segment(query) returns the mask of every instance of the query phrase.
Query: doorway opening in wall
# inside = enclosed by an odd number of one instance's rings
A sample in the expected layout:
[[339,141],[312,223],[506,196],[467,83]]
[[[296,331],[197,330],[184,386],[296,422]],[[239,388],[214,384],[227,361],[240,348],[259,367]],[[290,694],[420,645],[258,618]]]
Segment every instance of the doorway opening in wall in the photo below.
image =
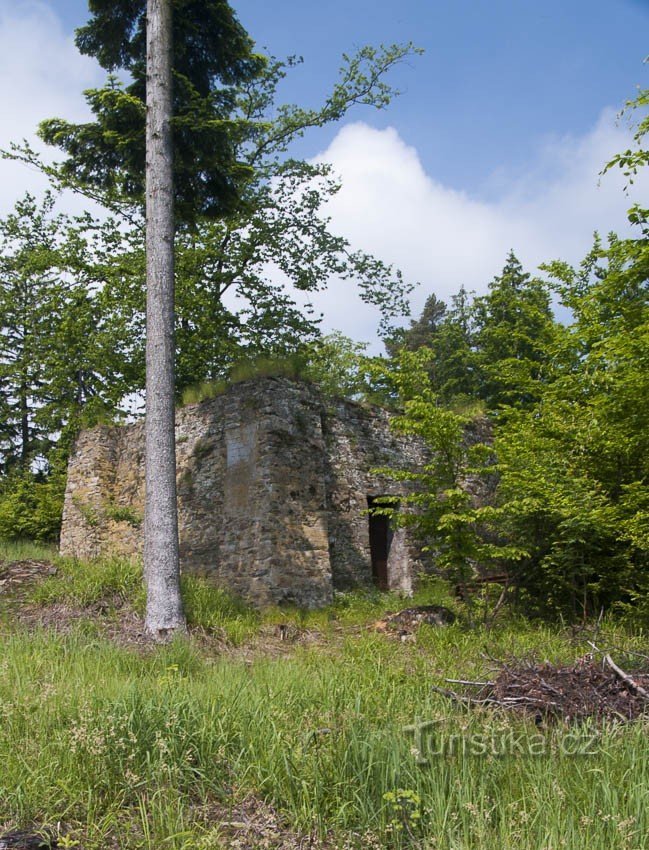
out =
[[378,508],[386,506],[382,502],[383,496],[367,496],[369,515],[369,534],[372,575],[374,583],[380,590],[387,590],[389,585],[388,576],[388,561],[393,535],[389,516],[373,512]]

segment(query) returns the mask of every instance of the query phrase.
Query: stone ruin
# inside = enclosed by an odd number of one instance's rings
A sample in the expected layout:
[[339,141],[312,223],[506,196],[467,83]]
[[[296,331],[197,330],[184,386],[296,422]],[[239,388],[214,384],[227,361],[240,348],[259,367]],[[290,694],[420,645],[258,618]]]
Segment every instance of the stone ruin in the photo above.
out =
[[[324,399],[312,385],[281,378],[258,378],[233,385],[222,396],[177,410],[177,479],[181,567],[184,572],[211,576],[219,584],[259,606],[287,603],[314,608],[331,603],[334,591],[373,586],[409,593],[422,566],[420,549],[406,528],[391,529],[388,517],[373,515],[368,511],[376,497],[405,495],[407,485],[375,473],[381,467],[414,470],[421,467],[426,453],[418,440],[392,433],[387,412],[342,400]],[[70,457],[60,547],[62,555],[84,559],[109,556],[135,556],[141,554],[144,499],[144,424],[140,422],[125,426],[99,427],[81,432]]]

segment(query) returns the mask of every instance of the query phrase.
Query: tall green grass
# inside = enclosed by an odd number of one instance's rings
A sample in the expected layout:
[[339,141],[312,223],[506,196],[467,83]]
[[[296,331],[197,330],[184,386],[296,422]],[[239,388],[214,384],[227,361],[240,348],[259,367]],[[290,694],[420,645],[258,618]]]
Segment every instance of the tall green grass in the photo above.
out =
[[[647,721],[575,731],[561,724],[539,730],[531,720],[455,706],[431,688],[446,678],[480,679],[489,675],[490,657],[570,661],[588,649],[587,645],[555,627],[516,619],[470,629],[461,613],[455,625],[441,629],[421,627],[415,643],[402,643],[367,628],[388,611],[412,604],[453,604],[444,582],[425,582],[412,601],[367,590],[339,595],[332,607],[317,612],[281,608],[257,613],[202,578],[183,577],[183,592],[189,621],[235,645],[252,641],[256,653],[230,653],[221,645],[179,641],[144,654],[113,645],[83,622],[68,635],[23,631],[5,618],[0,636],[0,824],[61,824],[69,847],[77,841],[91,850],[116,842],[123,848],[216,848],[233,846],[211,815],[252,794],[280,809],[297,832],[326,834],[334,847],[439,848],[454,850],[585,848],[595,850],[649,847]],[[34,586],[31,599],[42,604],[64,600],[87,606],[116,597],[140,611],[144,607],[140,565],[119,559],[83,564],[59,558],[57,574]],[[277,656],[264,652],[265,628],[281,621],[320,633],[320,641]],[[642,649],[646,641],[604,621],[598,639],[601,645]]]
[[69,602],[84,606],[89,606],[99,602],[117,599],[131,604],[138,611],[144,611],[144,593],[141,567],[137,561],[124,558],[113,557],[87,561],[65,558],[56,558],[56,573],[35,585],[31,595],[34,602],[45,605],[57,602]]
[[[575,755],[561,749],[572,730],[561,726],[539,731],[531,721],[455,707],[430,688],[442,678],[486,675],[485,648],[498,657],[531,655],[561,662],[583,650],[549,628],[519,625],[492,630],[424,629],[417,645],[403,644],[366,631],[349,638],[335,649],[298,649],[286,658],[259,657],[250,663],[228,656],[203,656],[187,642],[178,642],[145,656],[75,632],[67,637],[45,633],[6,633],[0,670],[0,820],[17,824],[61,822],[83,834],[83,846],[100,847],[111,837],[123,847],[222,847],[203,808],[215,799],[225,805],[253,793],[277,806],[297,830],[329,833],[335,846],[419,847],[476,850],[539,848],[637,848],[649,846],[647,722],[593,730],[592,754]],[[496,741],[495,752],[476,755],[456,747],[436,755],[439,742],[472,742],[478,734]],[[421,721],[435,723],[428,749],[404,728]],[[540,756],[525,749],[540,736],[547,751]],[[510,734],[518,736],[520,751],[505,744]]]
[[307,363],[304,357],[298,354],[286,354],[288,355],[262,356],[244,358],[232,364],[227,378],[211,381],[206,381],[185,388],[182,395],[182,406],[198,403],[221,395],[226,392],[228,388],[234,384],[255,378],[266,377],[283,377],[295,380],[303,380],[308,379]]
[[0,561],[47,560],[51,560],[57,556],[57,549],[54,544],[50,544],[28,540],[9,541],[0,539]]
[[[189,625],[220,636],[233,645],[239,645],[255,637],[262,627],[283,623],[292,624],[301,629],[321,631],[327,634],[338,628],[365,625],[384,616],[387,611],[395,611],[406,605],[432,603],[454,605],[447,583],[430,579],[424,582],[413,598],[408,601],[396,594],[387,594],[368,589],[339,594],[331,607],[319,610],[305,610],[293,607],[277,607],[258,612],[205,577],[186,575],[181,578],[183,600]],[[114,557],[82,562],[72,559],[56,558],[57,573],[35,585],[31,593],[32,602],[43,605],[64,602],[82,606],[92,606],[100,602],[129,604],[140,616],[144,613],[145,599],[141,564],[138,560]]]
[[[41,605],[64,602],[82,606],[92,606],[100,602],[129,605],[138,615],[143,615],[145,606],[145,595],[141,564],[138,560],[113,557],[81,562],[73,559],[56,559],[57,570],[55,575],[48,577],[34,586],[31,593],[31,601]],[[184,575],[181,580],[183,600],[189,625],[201,628],[211,633],[218,633],[232,644],[238,644],[253,636],[259,630],[260,618],[258,613],[205,578]]]

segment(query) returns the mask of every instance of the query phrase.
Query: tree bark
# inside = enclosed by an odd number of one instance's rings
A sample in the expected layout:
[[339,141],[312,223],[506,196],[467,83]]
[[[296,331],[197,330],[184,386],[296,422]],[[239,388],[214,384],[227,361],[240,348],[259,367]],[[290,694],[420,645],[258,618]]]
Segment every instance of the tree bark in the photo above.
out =
[[146,187],[146,247],[147,269],[145,474],[146,490],[144,536],[144,569],[147,594],[146,630],[159,640],[186,629],[180,590],[180,581],[176,481],[174,381],[174,209],[173,158],[171,124],[172,107],[172,0],[147,0]]
[[21,384],[20,391],[21,439],[20,462],[22,468],[26,469],[28,465],[30,453],[30,447],[29,410],[27,396],[27,389],[25,384]]

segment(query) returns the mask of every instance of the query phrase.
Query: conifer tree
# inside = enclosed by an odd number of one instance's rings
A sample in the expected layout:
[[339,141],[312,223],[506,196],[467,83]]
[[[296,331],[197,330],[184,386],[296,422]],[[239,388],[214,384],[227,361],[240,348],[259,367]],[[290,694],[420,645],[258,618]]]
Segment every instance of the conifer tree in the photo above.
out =
[[62,171],[96,190],[139,205],[146,195],[147,317],[146,374],[146,491],[144,561],[147,596],[146,628],[159,639],[186,628],[180,593],[175,465],[174,318],[174,240],[176,221],[191,223],[200,215],[221,215],[237,203],[242,179],[250,172],[236,160],[236,140],[227,119],[233,103],[232,83],[243,82],[258,73],[264,62],[252,53],[252,43],[225,0],[90,0],[91,20],[77,32],[77,45],[109,71],[126,70],[133,81],[123,88],[112,77],[106,87],[87,95],[96,120],[86,125],[73,125],[55,118],[43,123],[40,133],[46,141],[63,148],[68,155]]
[[87,215],[75,220],[55,212],[53,196],[48,194],[40,204],[27,194],[0,223],[0,538],[55,539],[60,525],[67,458],[72,438],[81,424],[92,424],[107,412],[114,413],[128,386],[119,344],[116,344],[115,328],[104,322],[98,293],[91,224]]
[[554,333],[555,325],[548,289],[543,282],[525,273],[514,252],[510,251],[501,274],[490,283],[488,295],[474,301],[473,310],[476,324],[475,343],[478,354],[477,360],[480,371],[480,394],[490,408],[528,404],[538,396],[538,388],[534,385],[540,378],[543,365],[549,358],[548,347]]
[[[145,570],[148,586],[147,629],[162,636],[183,627],[179,591],[173,467],[173,231],[185,233],[213,218],[235,217],[234,228],[225,227],[217,267],[222,268],[229,252],[252,233],[252,252],[258,267],[268,247],[282,243],[280,268],[295,271],[299,289],[317,289],[329,273],[359,277],[363,298],[391,309],[402,300],[403,286],[400,275],[360,252],[350,252],[346,241],[328,234],[325,221],[314,228],[288,225],[283,210],[271,209],[273,174],[281,171],[288,194],[302,198],[306,218],[319,208],[322,196],[311,187],[314,178],[327,178],[329,168],[286,160],[286,146],[308,128],[339,119],[353,104],[366,103],[380,108],[388,104],[392,90],[381,80],[382,73],[413,50],[410,45],[380,50],[365,48],[355,57],[346,57],[343,82],[337,85],[321,111],[281,106],[271,121],[265,116],[285,71],[281,63],[270,63],[253,52],[250,39],[225,0],[90,0],[91,20],[76,35],[81,52],[94,56],[111,74],[124,70],[131,79],[123,85],[113,75],[105,87],[85,94],[96,120],[78,126],[57,118],[43,122],[40,132],[44,141],[62,148],[68,155],[63,165],[43,168],[52,178],[122,210],[130,204],[141,211],[146,181],[147,197],[147,413],[149,422],[166,423],[147,438],[147,500],[152,499],[152,447],[161,454],[154,472],[166,482],[158,508],[146,511],[152,521],[145,520]],[[151,184],[152,151],[157,146],[167,175],[165,187]],[[261,320],[277,322],[278,289],[261,282],[270,311]],[[258,231],[257,222],[241,224],[241,214],[259,209],[270,212],[271,224]],[[167,116],[155,129],[150,123],[156,108],[155,92],[165,92]],[[39,158],[27,148],[16,156],[32,163]],[[218,298],[232,282],[225,278],[214,287]],[[151,240],[152,226],[161,225],[162,239]],[[158,59],[169,60],[164,72],[156,64]],[[242,285],[248,289],[249,273],[246,269]],[[152,576],[160,593],[153,597]],[[175,600],[165,612],[165,598]],[[155,531],[159,543],[150,548]],[[163,190],[165,205],[157,205]],[[158,37],[151,35],[160,22]],[[164,294],[158,299],[158,283]]]
[[0,406],[3,412],[1,423],[0,467],[5,473],[17,466],[27,469],[39,454],[45,459],[51,447],[76,426],[82,414],[88,421],[105,409],[113,409],[126,388],[112,336],[102,325],[97,297],[92,291],[92,251],[81,231],[87,226],[87,218],[75,221],[54,212],[54,197],[48,193],[41,204],[27,194],[0,223]]

